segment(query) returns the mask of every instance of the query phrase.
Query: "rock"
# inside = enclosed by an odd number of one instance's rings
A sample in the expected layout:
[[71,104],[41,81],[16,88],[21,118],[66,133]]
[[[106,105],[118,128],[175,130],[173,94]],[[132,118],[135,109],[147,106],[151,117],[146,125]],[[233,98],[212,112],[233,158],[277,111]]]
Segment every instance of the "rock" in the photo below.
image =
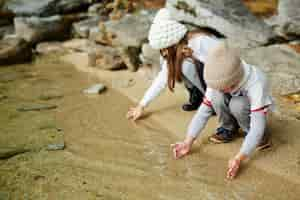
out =
[[[100,45],[86,39],[74,39],[63,43],[64,47],[72,50],[82,52],[80,53],[72,53],[62,59],[66,61],[75,65],[77,65],[76,61],[78,61],[79,65],[87,67],[89,66],[93,66],[101,69],[108,70],[115,70],[123,68],[127,68],[122,57],[120,53],[121,50],[108,46]],[[76,58],[74,57],[76,56],[80,57],[80,61]],[[75,61],[74,63],[72,60],[73,56]]]
[[3,100],[9,98],[5,95],[0,94],[0,102]]
[[67,49],[63,47],[62,43],[60,42],[41,42],[43,43],[39,43],[36,48],[36,51],[40,54],[59,53],[63,53],[67,51]]
[[300,13],[299,9],[300,5],[300,1],[298,0],[285,0],[283,1],[279,1],[278,8],[278,12],[279,18],[284,21],[295,20],[300,20]]
[[3,200],[9,199],[10,195],[10,193],[8,192],[0,191],[0,199]]
[[46,92],[48,93],[41,94],[39,97],[40,100],[47,101],[55,99],[60,99],[64,97],[62,94],[56,92],[52,93],[50,92]]
[[[3,25],[6,24],[8,24],[8,21],[10,25],[12,20],[13,22],[13,18],[15,17],[15,14],[12,12],[8,11],[4,11],[1,6],[0,4],[0,19],[2,20],[0,20]],[[0,2],[1,4],[1,0],[0,0]]]
[[90,34],[90,29],[94,28],[96,27],[97,29],[99,23],[100,17],[96,16],[96,17],[91,18],[81,21],[78,22],[73,24],[73,32],[80,37],[84,38],[88,38]]
[[121,47],[123,48],[119,48],[119,53],[120,51],[121,58],[125,64],[128,69],[133,72],[137,71],[138,68],[140,64],[139,56],[140,52],[140,48],[132,47]]
[[24,112],[33,111],[37,111],[50,110],[55,109],[58,107],[55,105],[47,105],[38,104],[34,105],[28,105],[17,108],[17,111]]
[[14,39],[5,39],[1,41],[0,42],[0,65],[14,64],[26,62],[31,60],[32,56],[32,52],[30,44],[24,40],[20,38],[16,38]]
[[53,16],[48,18],[30,17],[29,18],[19,17],[15,18],[14,20],[16,35],[19,37],[23,38],[27,41],[33,44],[36,44],[43,41],[56,40],[61,40],[66,39],[69,35],[70,28],[71,24],[60,16]]
[[61,144],[48,144],[48,147],[47,145],[46,150],[51,151],[64,150],[65,148],[65,144],[63,143],[59,143]]
[[[89,40],[96,42],[97,42],[98,38],[100,38],[101,41],[103,37],[103,33],[101,32],[99,27],[92,27],[91,29],[90,27],[89,34]],[[101,44],[101,42],[98,42],[99,43]]]
[[0,76],[0,83],[7,83],[15,81],[21,78],[19,74],[15,72],[11,72],[9,73],[1,73]]
[[105,29],[106,32],[110,33],[115,36],[114,41],[113,39],[113,44],[117,46],[142,48],[141,47],[141,46],[147,39],[148,33],[151,23],[150,14],[147,12],[141,12],[137,14],[128,15],[124,16],[121,20],[115,21],[114,20],[108,21],[104,23]]
[[160,68],[156,67],[154,67],[151,65],[144,64],[138,69],[137,74],[138,72],[140,76],[144,78],[144,80],[146,80],[150,81],[154,80],[160,70]]
[[14,147],[0,147],[0,159],[6,159],[14,156],[20,154],[30,151],[27,148],[26,150],[24,146],[16,146]]
[[44,42],[37,44],[36,48],[36,52],[40,54],[45,54],[54,53],[56,52],[63,53],[67,51],[67,49],[63,47],[62,43],[60,42]]
[[105,90],[106,89],[105,85],[101,84],[96,84],[92,86],[84,90],[83,89],[83,93],[88,94],[99,94]]
[[86,9],[90,3],[90,0],[35,0],[9,0],[4,3],[2,11],[5,12],[11,12],[15,14],[17,16],[25,16],[29,17],[31,16],[48,17],[53,15],[60,14],[68,13]]
[[136,71],[138,68],[140,63],[139,56],[141,49],[142,44],[147,40],[148,33],[151,23],[151,17],[153,17],[153,13],[148,12],[144,11],[140,11],[139,13],[135,14],[129,14],[125,16],[121,19],[117,21],[113,20],[105,22],[103,27],[100,27],[100,32],[93,34],[94,41],[104,44],[112,45],[118,47],[119,53],[122,59],[130,71]]
[[15,34],[8,34],[3,36],[3,40],[10,39],[18,39],[19,37]]
[[88,51],[90,47],[96,45],[91,41],[90,41],[87,39],[72,39],[62,43],[63,48],[64,48],[76,51],[84,52],[88,52]]
[[0,19],[0,27],[8,25],[12,24],[11,23],[11,21],[7,19]]
[[144,65],[145,64],[156,66],[159,66],[160,63],[159,62],[160,55],[159,51],[152,48],[151,47],[148,43],[144,43],[142,47],[142,52],[140,56],[140,59]]
[[272,29],[265,23],[254,16],[241,1],[231,0],[193,0],[189,1],[167,0],[166,7],[170,10],[173,17],[177,20],[203,27],[208,27],[214,29],[228,38],[232,45],[241,48],[245,48],[254,47],[268,43],[274,36]]
[[272,86],[273,93],[283,95],[290,93],[293,93],[299,91],[300,85],[300,64],[299,66],[300,55],[286,45],[273,45],[275,46],[263,47],[254,49],[247,51],[243,52],[243,57],[247,63],[253,64],[263,69],[267,74]]
[[274,28],[274,32],[281,37],[282,37],[288,40],[293,40],[297,38],[300,34],[300,13],[299,9],[300,5],[300,1],[296,0],[287,0],[283,1],[279,1],[278,6],[278,15],[276,15],[270,18],[264,20]]
[[99,48],[100,44],[96,50],[90,50],[90,52],[77,52],[71,53],[62,57],[61,59],[65,62],[70,63],[80,68],[85,67],[96,67],[100,69],[107,70],[115,70],[120,69],[125,67],[125,65],[123,61],[119,55],[119,51],[111,47],[103,46],[100,47]]
[[5,38],[5,35],[13,34],[14,32],[14,26],[12,25],[6,25],[4,26],[0,26],[0,38],[1,40],[4,36]]
[[70,53],[61,57],[61,60],[64,62],[69,63],[75,66],[75,67],[82,68],[90,67],[95,66],[95,64],[96,60],[95,60],[94,56],[90,56],[88,53],[84,52],[74,52]]
[[[88,11],[89,16],[107,16],[108,12],[107,11],[106,7],[105,9],[105,4],[103,3],[96,3],[92,5],[91,5],[88,10]],[[107,21],[108,17],[106,19]]]
[[160,60],[159,62],[160,55],[159,51],[156,50],[152,48],[151,47],[148,43],[145,43],[142,47],[142,52],[140,55],[140,59],[142,62],[142,66],[138,69],[138,73],[147,80],[153,80],[156,76],[157,74],[160,70]]
[[116,49],[111,47],[106,46],[102,46],[102,48],[98,48],[97,52],[96,53],[96,67],[101,69],[108,70],[116,70],[124,68],[126,68],[126,66],[124,62],[124,60],[120,54],[119,50]]
[[276,33],[281,36],[289,40],[292,40],[298,38],[300,35],[300,22],[298,21],[289,21],[291,22],[286,22],[275,29]]

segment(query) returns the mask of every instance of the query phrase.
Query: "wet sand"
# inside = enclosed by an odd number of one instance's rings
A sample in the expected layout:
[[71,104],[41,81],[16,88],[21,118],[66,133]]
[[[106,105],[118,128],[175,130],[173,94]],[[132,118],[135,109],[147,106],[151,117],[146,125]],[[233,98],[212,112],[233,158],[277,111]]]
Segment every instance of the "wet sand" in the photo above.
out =
[[[37,120],[54,120],[56,126],[63,130],[66,146],[65,150],[57,151],[36,150],[17,155],[9,159],[0,160],[0,199],[126,199],[130,200],[137,199],[181,199],[298,199],[300,194],[299,185],[283,178],[252,167],[245,167],[241,175],[234,181],[229,181],[225,179],[227,160],[210,156],[203,152],[198,143],[193,149],[193,153],[184,159],[178,160],[173,160],[169,145],[178,139],[178,138],[149,117],[136,123],[128,121],[125,116],[127,110],[133,103],[126,97],[111,88],[100,95],[83,95],[82,90],[99,81],[87,73],[80,73],[71,66],[60,63],[52,58],[38,60],[29,67],[19,71],[20,75],[28,70],[35,72],[35,78],[22,80],[14,82],[18,94],[29,101],[36,98],[44,91],[55,89],[58,93],[63,94],[63,98],[51,100],[50,103],[57,104],[58,108],[50,111],[28,114],[29,118],[13,118],[12,121],[25,120],[24,127],[16,127],[11,131],[18,131],[20,135],[30,123],[34,130]],[[35,79],[42,80],[47,80],[45,84],[38,85]],[[0,105],[2,107],[11,104],[7,102]],[[14,68],[8,69],[4,70],[15,70]],[[36,115],[41,118],[32,117]]]

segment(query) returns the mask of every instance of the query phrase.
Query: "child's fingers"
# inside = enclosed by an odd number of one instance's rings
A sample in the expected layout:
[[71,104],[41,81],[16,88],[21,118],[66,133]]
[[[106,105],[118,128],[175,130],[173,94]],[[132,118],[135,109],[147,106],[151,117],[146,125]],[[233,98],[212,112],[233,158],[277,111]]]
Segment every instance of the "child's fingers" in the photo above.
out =
[[177,158],[177,151],[174,147],[173,152],[173,156],[176,160]]
[[232,165],[232,167],[228,169],[227,176],[228,179],[232,179],[235,178],[236,175],[239,167],[234,165],[233,167]]
[[181,143],[179,142],[178,142],[174,144],[169,145],[172,147],[170,148],[178,148]]
[[133,121],[136,121],[139,117],[139,115],[134,115],[132,118]]
[[171,148],[172,148],[176,147],[177,143],[173,144],[170,144]]
[[135,110],[135,108],[134,107],[130,107],[129,110],[130,111]]
[[126,116],[128,119],[132,118],[133,114],[133,113],[129,111],[126,115]]
[[227,174],[227,178],[230,179],[231,179],[231,178],[232,174],[231,176],[232,172],[232,169],[228,169]]

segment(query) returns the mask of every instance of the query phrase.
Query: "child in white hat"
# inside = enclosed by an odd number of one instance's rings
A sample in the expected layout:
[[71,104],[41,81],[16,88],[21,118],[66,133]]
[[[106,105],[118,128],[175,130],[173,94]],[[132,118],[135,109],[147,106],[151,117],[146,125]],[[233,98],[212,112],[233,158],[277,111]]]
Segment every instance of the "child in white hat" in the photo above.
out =
[[186,139],[182,142],[172,145],[175,158],[179,158],[187,154],[190,150],[193,143],[200,133],[204,128],[206,123],[214,110],[219,118],[219,121],[222,125],[216,133],[209,138],[215,143],[228,142],[232,140],[239,127],[245,132],[245,139],[240,150],[233,159],[229,161],[227,177],[231,179],[235,177],[239,169],[241,163],[248,158],[256,148],[265,148],[271,146],[266,137],[265,131],[267,114],[273,104],[271,96],[269,92],[268,83],[264,73],[256,67],[248,64],[241,60],[237,53],[233,50],[228,48],[225,43],[221,43],[218,47],[212,50],[209,54],[206,61],[206,65],[204,69],[204,78],[207,84],[207,88],[203,102],[189,125],[187,132]]
[[127,117],[136,120],[141,116],[146,106],[148,106],[151,101],[155,99],[166,86],[172,91],[174,90],[175,82],[179,82],[183,81],[191,94],[190,101],[191,103],[183,106],[183,109],[187,111],[197,109],[200,105],[206,89],[206,85],[203,79],[203,62],[205,65],[205,61],[208,51],[219,43],[219,39],[204,31],[188,31],[184,25],[172,19],[169,12],[165,7],[164,9],[159,10],[155,17],[148,36],[149,42],[152,48],[160,50],[161,56],[161,70],[140,102],[138,106],[131,108],[127,114]]

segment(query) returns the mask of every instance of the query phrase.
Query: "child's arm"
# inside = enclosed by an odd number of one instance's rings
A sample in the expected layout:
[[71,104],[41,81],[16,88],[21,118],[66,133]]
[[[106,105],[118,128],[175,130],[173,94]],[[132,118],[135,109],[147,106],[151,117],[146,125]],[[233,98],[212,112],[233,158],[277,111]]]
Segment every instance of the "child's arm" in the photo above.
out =
[[165,61],[163,61],[161,70],[158,74],[157,76],[152,83],[150,87],[146,92],[143,97],[139,104],[140,106],[145,107],[160,94],[162,90],[166,87],[167,83],[168,72],[167,67],[167,62]]
[[212,115],[213,111],[211,104],[206,104],[208,100],[204,100],[204,101],[199,108],[197,112],[194,116],[188,127],[188,129],[186,137],[184,141],[173,144],[171,146],[173,149],[174,158],[177,159],[186,155],[190,150],[192,146],[192,145],[198,136],[204,128],[210,116]]
[[263,110],[261,111],[252,112],[250,116],[250,127],[249,132],[246,137],[244,141],[240,150],[239,154],[248,156],[248,158],[255,149],[261,140],[264,134],[264,132],[266,125],[266,115]]
[[229,162],[228,170],[227,174],[227,178],[232,179],[235,177],[239,169],[241,162],[249,158],[252,153],[255,149],[263,137],[266,125],[266,115],[264,111],[260,110],[261,111],[256,111],[251,113],[250,123],[250,127],[249,132],[246,137],[238,154],[232,159]]
[[165,87],[167,83],[167,79],[168,73],[166,63],[166,61],[165,60],[162,64],[162,68],[160,72],[159,72],[157,76],[152,83],[152,84],[148,90],[146,92],[144,96],[138,105],[135,107],[130,108],[127,114],[127,118],[130,119],[132,119],[134,121],[141,117],[145,108],[151,101],[155,99]]

